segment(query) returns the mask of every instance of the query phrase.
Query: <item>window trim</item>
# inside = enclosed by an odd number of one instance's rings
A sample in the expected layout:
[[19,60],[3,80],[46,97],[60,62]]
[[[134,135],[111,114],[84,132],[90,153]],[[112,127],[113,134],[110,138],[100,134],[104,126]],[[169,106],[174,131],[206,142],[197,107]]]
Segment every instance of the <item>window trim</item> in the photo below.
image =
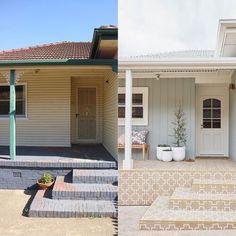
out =
[[[16,119],[19,120],[28,120],[28,102],[27,97],[28,99],[28,94],[27,83],[25,82],[21,82],[17,83],[17,85],[20,85],[24,86],[25,102],[25,114],[23,115],[16,115]],[[0,115],[0,120],[9,120],[9,115]],[[7,83],[0,83],[0,86],[9,86],[9,84]]]
[[[143,95],[143,118],[132,118],[132,125],[137,126],[148,126],[148,114],[149,110],[148,105],[148,87],[133,87],[132,92],[132,94],[137,93],[139,93]],[[118,125],[120,126],[124,126],[125,124],[125,118],[118,118]],[[125,87],[119,87],[118,90],[118,94],[125,94]],[[119,103],[118,106],[119,108]]]

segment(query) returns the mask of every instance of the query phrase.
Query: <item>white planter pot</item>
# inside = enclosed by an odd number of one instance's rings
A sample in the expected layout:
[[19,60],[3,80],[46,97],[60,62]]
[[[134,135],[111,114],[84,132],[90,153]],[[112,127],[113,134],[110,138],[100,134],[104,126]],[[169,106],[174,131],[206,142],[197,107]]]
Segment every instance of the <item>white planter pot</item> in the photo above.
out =
[[185,146],[183,147],[172,147],[173,156],[173,160],[176,161],[183,161],[185,158],[185,150],[186,150]]
[[172,160],[172,151],[162,151],[162,161],[167,162],[173,161]]
[[158,160],[162,160],[162,156],[163,150],[170,150],[170,147],[157,147],[156,150],[156,156]]

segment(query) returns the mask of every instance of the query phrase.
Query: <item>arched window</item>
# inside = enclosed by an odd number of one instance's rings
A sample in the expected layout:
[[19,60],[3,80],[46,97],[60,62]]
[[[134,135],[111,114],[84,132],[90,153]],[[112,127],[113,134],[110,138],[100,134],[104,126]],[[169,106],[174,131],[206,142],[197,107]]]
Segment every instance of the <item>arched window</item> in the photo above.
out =
[[221,101],[218,99],[212,98],[208,98],[210,99],[205,99],[203,102],[203,128],[221,128]]

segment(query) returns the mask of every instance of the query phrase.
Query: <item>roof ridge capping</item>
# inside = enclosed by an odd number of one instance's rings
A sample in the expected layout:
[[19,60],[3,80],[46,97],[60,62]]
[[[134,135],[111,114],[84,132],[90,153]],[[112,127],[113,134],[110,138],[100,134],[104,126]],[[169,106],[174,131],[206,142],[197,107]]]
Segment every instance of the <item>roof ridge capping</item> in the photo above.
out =
[[100,29],[115,29],[119,28],[115,25],[103,25],[98,28]]

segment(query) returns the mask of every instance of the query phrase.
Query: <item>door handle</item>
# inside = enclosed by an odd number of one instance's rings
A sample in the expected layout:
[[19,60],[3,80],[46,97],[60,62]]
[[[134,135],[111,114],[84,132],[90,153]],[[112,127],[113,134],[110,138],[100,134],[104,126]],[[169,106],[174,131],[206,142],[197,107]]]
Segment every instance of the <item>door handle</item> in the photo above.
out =
[[78,113],[77,113],[76,116],[77,119],[80,114]]
[[201,124],[201,129],[203,129],[203,124]]

